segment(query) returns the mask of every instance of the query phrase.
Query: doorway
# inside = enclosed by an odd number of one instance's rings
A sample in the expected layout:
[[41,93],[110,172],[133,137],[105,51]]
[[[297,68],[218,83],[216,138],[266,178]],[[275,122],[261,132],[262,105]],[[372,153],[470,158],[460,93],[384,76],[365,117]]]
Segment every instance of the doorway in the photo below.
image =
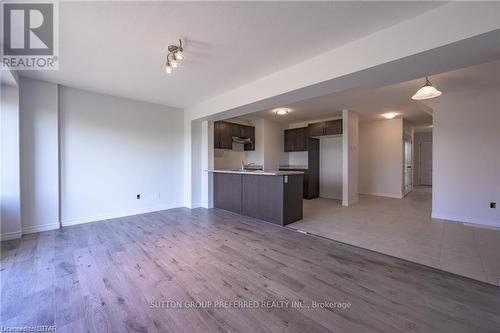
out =
[[404,139],[404,189],[403,194],[406,195],[412,191],[413,187],[412,174],[413,174],[412,165],[412,155],[413,147],[411,137],[407,137],[405,134]]
[[418,132],[414,134],[416,148],[415,155],[415,175],[414,179],[416,185],[432,186],[432,130],[427,132]]

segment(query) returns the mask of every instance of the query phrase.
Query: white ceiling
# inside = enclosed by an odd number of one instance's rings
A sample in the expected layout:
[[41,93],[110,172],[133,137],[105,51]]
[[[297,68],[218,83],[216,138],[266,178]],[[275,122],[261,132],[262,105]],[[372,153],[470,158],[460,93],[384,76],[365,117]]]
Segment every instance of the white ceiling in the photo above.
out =
[[[56,71],[23,71],[22,75],[54,82],[69,86],[120,96],[178,107],[187,107],[256,79],[430,10],[442,4],[435,2],[111,2],[60,2],[59,21],[60,69]],[[164,63],[168,45],[177,41],[180,36],[185,40],[185,59],[178,70],[168,77],[164,71]]]
[[[309,99],[283,106],[291,109],[290,113],[284,116],[278,116],[271,110],[264,110],[243,116],[247,119],[267,118],[287,124],[333,117],[341,114],[341,109],[349,109],[359,113],[360,121],[369,121],[383,119],[382,114],[388,112],[397,112],[399,116],[407,120],[416,126],[427,126],[432,124],[432,109],[421,103],[411,99],[412,95],[425,83],[425,79],[419,79],[373,89],[353,89]],[[445,94],[450,92],[495,85],[500,85],[500,60],[435,75],[429,78],[435,86]]]

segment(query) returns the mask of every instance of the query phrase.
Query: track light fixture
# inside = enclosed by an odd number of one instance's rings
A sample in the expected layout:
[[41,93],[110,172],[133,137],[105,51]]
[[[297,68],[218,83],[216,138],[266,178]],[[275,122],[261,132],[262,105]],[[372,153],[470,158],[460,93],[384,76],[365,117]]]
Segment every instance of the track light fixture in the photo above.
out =
[[169,53],[168,54],[166,60],[165,70],[167,74],[171,74],[173,70],[173,68],[177,68],[180,60],[184,59],[183,48],[182,40],[180,38],[179,40],[179,45],[169,45],[168,48]]

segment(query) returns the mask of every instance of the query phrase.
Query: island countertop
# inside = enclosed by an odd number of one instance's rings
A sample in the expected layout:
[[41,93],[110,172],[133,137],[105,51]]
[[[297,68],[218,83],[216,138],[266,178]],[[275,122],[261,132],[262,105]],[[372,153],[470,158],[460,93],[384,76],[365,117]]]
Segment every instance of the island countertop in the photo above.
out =
[[208,172],[217,173],[224,173],[241,174],[272,176],[282,176],[295,175],[304,174],[304,172],[299,171],[295,171],[273,170],[249,170],[229,169],[210,169],[212,170],[207,170]]

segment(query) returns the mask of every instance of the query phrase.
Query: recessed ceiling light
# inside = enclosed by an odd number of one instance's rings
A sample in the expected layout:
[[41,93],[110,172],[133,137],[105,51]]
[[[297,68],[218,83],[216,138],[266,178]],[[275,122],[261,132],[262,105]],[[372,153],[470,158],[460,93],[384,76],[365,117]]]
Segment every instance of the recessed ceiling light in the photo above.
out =
[[384,117],[387,119],[392,119],[397,116],[397,113],[395,112],[391,112],[383,114],[383,118]]
[[279,109],[275,109],[274,112],[278,115],[284,115],[288,114],[290,110],[287,108],[277,108]]
[[427,76],[425,85],[418,90],[412,97],[413,100],[423,100],[432,98],[440,96],[442,93],[432,85],[428,78]]

